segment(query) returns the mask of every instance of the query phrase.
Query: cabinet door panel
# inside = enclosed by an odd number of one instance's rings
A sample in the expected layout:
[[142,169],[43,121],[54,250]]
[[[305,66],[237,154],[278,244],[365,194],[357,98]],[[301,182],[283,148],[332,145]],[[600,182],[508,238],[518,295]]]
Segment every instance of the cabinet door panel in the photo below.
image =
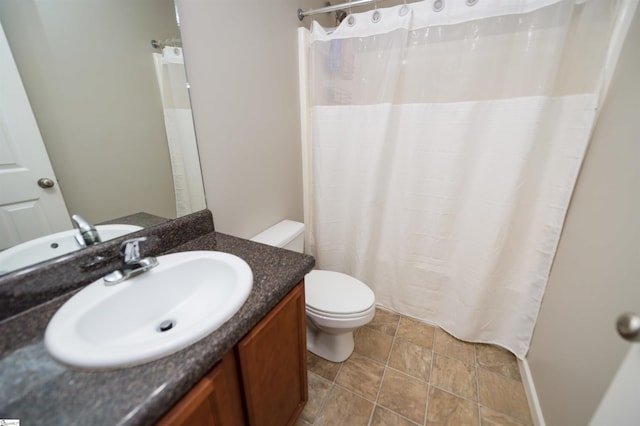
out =
[[244,389],[249,424],[253,426],[281,426],[294,423],[302,410],[307,399],[306,342],[306,328],[304,294],[304,287],[301,281],[237,346],[240,363],[241,376]]
[[209,373],[177,404],[158,422],[157,426],[240,426],[246,424],[243,410],[240,386],[237,369],[237,364],[234,351],[230,351],[223,358],[217,366]]
[[[209,374],[199,382],[176,406],[158,422],[157,426],[193,426],[197,425],[208,426],[218,426],[214,418],[212,409],[209,398],[213,390],[213,381]],[[218,371],[216,366],[214,372]]]

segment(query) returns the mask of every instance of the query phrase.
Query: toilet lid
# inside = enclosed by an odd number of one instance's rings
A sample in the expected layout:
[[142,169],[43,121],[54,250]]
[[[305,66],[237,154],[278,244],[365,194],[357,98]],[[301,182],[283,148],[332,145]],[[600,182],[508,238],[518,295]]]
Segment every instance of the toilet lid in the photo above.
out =
[[316,311],[337,314],[355,313],[365,311],[370,308],[375,302],[375,296],[372,290],[362,282],[348,275],[338,272],[333,271],[313,270],[305,276],[305,293],[306,305]]

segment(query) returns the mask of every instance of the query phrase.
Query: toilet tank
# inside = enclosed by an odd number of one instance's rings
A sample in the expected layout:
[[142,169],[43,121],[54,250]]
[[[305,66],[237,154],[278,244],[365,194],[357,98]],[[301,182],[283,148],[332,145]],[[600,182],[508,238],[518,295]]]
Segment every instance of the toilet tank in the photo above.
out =
[[302,253],[304,249],[304,224],[299,222],[288,220],[283,220],[253,237],[249,240]]

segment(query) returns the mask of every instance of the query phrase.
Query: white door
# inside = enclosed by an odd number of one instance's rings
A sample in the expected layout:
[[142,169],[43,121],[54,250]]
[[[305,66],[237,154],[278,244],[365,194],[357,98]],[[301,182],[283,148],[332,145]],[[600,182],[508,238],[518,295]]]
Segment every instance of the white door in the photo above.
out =
[[72,229],[72,225],[29,102],[4,32],[0,24],[0,250],[50,233]]
[[637,342],[632,344],[590,422],[590,426],[634,426],[640,424],[640,405],[638,401],[640,394],[640,346],[638,342],[640,334],[640,316],[634,315],[624,315],[629,322],[628,330],[633,330],[633,338]]

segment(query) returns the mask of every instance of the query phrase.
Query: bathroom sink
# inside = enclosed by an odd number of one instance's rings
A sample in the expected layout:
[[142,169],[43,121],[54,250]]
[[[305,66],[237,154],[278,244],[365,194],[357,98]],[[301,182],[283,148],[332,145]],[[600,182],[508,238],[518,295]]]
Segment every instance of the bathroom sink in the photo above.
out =
[[245,302],[253,286],[253,274],[247,263],[238,257],[227,253],[211,251],[195,251],[158,256],[158,266],[148,271],[115,285],[108,285],[101,279],[90,284],[67,301],[55,314],[49,323],[45,333],[45,346],[52,356],[63,363],[82,368],[111,368],[137,365],[163,357],[184,348],[209,335],[235,314]]
[[[73,236],[80,234],[77,228],[48,235],[22,243],[0,252],[0,273],[3,273],[18,269],[75,251],[81,249]],[[96,228],[102,240],[105,241],[119,237],[142,229],[142,227],[133,225],[121,224],[115,224],[111,225],[98,225]]]

